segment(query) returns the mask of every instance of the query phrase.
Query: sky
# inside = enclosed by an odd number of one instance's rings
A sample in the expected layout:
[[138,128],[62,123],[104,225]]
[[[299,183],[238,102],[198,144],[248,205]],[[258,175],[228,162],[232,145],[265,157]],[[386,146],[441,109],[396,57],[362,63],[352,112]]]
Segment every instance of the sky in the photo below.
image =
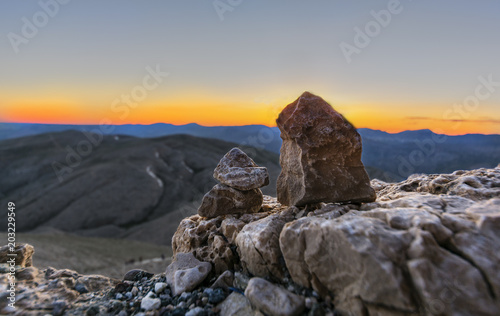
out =
[[500,134],[500,2],[493,0],[476,1],[446,0],[441,1],[421,0],[360,1],[236,0],[195,1],[191,0],[150,1],[110,0],[50,0],[28,1],[7,0],[0,3],[0,122],[18,122],[72,124],[147,124],[160,123],[185,124],[194,122],[205,126],[262,124],[273,126],[280,111],[306,90],[322,97],[356,126],[393,132],[422,129],[453,135],[469,133]]

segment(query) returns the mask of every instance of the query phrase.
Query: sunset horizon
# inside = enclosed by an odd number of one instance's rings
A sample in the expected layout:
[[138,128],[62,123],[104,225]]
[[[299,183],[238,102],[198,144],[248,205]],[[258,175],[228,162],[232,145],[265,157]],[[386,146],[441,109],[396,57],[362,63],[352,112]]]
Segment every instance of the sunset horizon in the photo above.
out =
[[[433,3],[430,11],[428,3],[393,0],[342,4],[323,2],[313,5],[299,1],[267,3],[259,1],[234,3],[229,7],[210,2],[194,5],[180,1],[146,3],[139,6],[132,1],[102,3],[93,1],[77,2],[46,0],[39,2],[5,2],[0,28],[5,31],[0,54],[0,122],[21,122],[55,124],[97,124],[105,118],[116,124],[151,124],[159,122],[181,125],[192,122],[207,126],[274,125],[278,112],[307,90],[323,98],[357,127],[393,132],[426,129],[450,135],[477,133],[500,134],[500,64],[496,62],[500,47],[494,39],[500,24],[496,14],[500,8],[497,3],[481,6],[466,1]],[[464,18],[475,23],[464,24]]]
[[[90,117],[87,111],[83,117],[79,117],[79,111],[70,112],[71,107],[55,106],[53,110],[49,106],[39,107],[32,105],[18,106],[14,109],[4,111],[4,117],[10,117],[0,121],[6,123],[44,124],[63,125],[142,125],[165,124],[180,125],[195,124],[206,127],[260,125],[271,127],[276,127],[276,118],[280,111],[287,105],[296,99],[298,95],[288,102],[274,105],[264,104],[262,100],[258,99],[252,104],[236,106],[227,105],[223,106],[208,105],[150,106],[144,104],[134,107],[123,105],[113,108],[111,104],[106,111],[99,111],[100,116]],[[435,133],[449,135],[482,134],[487,135],[500,134],[500,122],[487,117],[481,117],[477,119],[446,119],[442,117],[407,116],[397,116],[393,113],[384,113],[377,115],[372,111],[362,112],[360,106],[349,109],[348,105],[329,103],[340,112],[357,128],[365,128],[382,131],[393,134],[405,131],[430,130]],[[164,115],[165,119],[158,119]],[[447,109],[453,109],[452,105]]]

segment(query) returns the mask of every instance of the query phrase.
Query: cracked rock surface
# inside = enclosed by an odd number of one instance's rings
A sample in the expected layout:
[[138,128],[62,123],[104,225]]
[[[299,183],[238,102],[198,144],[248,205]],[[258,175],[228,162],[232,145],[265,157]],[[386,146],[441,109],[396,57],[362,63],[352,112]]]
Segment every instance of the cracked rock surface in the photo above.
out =
[[279,202],[285,205],[292,205],[303,206],[309,204],[321,202],[371,202],[375,200],[375,192],[370,186],[370,180],[361,160],[362,148],[361,137],[355,128],[339,113],[329,104],[320,97],[305,91],[297,100],[285,107],[276,121],[283,141],[280,151],[280,164],[282,169],[277,181],[277,197]]
[[[498,315],[500,306],[500,168],[481,169],[437,175],[415,175],[399,183],[389,183],[373,180],[370,185],[377,191],[378,200],[365,204],[348,204],[322,203],[303,207],[283,206],[274,198],[265,195],[261,209],[256,213],[223,215],[210,219],[195,215],[182,220],[173,239],[175,261],[164,274],[156,275],[137,270],[129,271],[121,281],[95,275],[86,277],[68,269],[57,270],[51,268],[41,271],[34,267],[17,265],[17,310],[10,310],[5,303],[8,292],[0,292],[0,313],[23,315],[51,314],[56,315],[178,315],[244,315],[454,315]],[[0,285],[7,288],[9,265],[0,264]],[[32,251],[18,252],[23,258],[19,262],[30,262]],[[172,283],[176,273],[182,282]],[[184,290],[177,290],[176,285],[187,285]]]
[[387,183],[377,180],[370,182],[378,197],[374,203],[352,204],[321,203],[313,206],[299,207],[285,207],[272,198],[265,195],[262,210],[253,214],[220,216],[209,220],[196,216],[184,219],[173,238],[174,253],[192,251],[198,259],[213,263],[224,262],[228,269],[240,270],[247,275],[262,277],[282,285],[290,284],[315,291],[323,302],[341,314],[360,315],[372,314],[395,315],[451,315],[464,314],[495,315],[500,307],[500,204],[500,167],[492,169],[480,169],[436,175],[414,175],[399,183]]
[[494,315],[500,308],[500,275],[496,267],[500,267],[500,168],[491,169],[481,169],[470,171],[458,171],[449,175],[419,175],[397,184],[376,182],[373,186],[378,189],[379,201],[362,205],[358,210],[353,209],[345,213],[329,212],[316,216],[305,217],[286,224],[280,235],[280,245],[289,271],[294,281],[304,286],[313,288],[323,295],[333,295],[336,309],[340,311],[360,313],[365,309],[369,314],[382,312],[387,315],[414,314],[439,314],[446,315],[471,314]]
[[239,148],[233,148],[222,158],[214,171],[213,177],[221,183],[242,191],[257,189],[269,184],[269,175],[266,167],[260,167]]

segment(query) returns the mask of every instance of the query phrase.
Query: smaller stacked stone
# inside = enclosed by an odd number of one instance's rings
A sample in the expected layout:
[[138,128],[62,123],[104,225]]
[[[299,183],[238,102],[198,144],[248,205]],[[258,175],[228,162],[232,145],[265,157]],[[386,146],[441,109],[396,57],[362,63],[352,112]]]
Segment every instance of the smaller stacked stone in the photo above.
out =
[[214,171],[213,177],[221,183],[216,185],[204,196],[198,211],[199,216],[211,218],[222,215],[235,214],[254,213],[259,211],[262,205],[263,199],[263,195],[260,188],[269,184],[269,176],[267,168],[259,166],[239,148],[233,148],[222,158]]

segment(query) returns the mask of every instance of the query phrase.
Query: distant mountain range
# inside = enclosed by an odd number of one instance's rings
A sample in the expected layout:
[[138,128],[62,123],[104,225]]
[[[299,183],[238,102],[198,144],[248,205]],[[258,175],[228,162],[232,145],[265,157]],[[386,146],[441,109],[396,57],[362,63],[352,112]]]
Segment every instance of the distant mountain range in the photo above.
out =
[[[480,167],[495,167],[500,161],[500,135],[490,135],[472,134],[460,136],[453,136],[437,135],[429,130],[407,131],[395,134],[391,134],[376,130],[362,128],[358,130],[363,140],[363,155],[362,159],[371,176],[388,181],[399,181],[414,173],[444,173],[462,169],[472,169]],[[144,138],[160,137],[168,135],[183,134],[208,138],[212,138],[278,153],[281,146],[280,132],[278,128],[259,125],[207,127],[194,124],[178,125],[160,123],[149,125],[115,125],[107,127],[103,134],[114,135],[126,135]],[[0,140],[44,133],[69,130],[84,131],[101,131],[100,127],[96,125],[64,125],[42,124],[8,123],[0,123]]]
[[277,127],[272,128],[261,125],[233,126],[205,127],[194,123],[185,125],[176,125],[160,123],[149,125],[131,125],[133,124],[107,126],[102,128],[98,125],[68,125],[46,124],[16,123],[0,123],[0,140],[40,134],[43,133],[58,132],[67,130],[86,131],[99,131],[104,134],[111,135],[125,135],[146,138],[151,138],[177,134],[183,134],[201,137],[218,139],[239,144],[246,146],[250,146],[278,153],[281,145],[280,133]]

